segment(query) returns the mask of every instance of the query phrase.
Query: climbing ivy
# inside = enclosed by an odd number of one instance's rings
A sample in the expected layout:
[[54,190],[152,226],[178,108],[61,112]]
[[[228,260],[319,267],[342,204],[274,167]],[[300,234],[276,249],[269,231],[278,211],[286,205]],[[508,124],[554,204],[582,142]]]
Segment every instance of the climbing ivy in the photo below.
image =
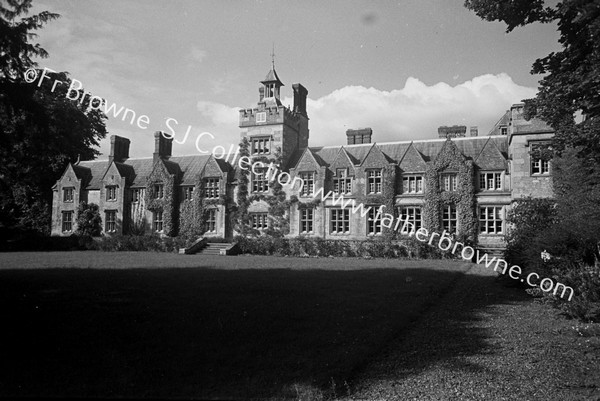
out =
[[[248,190],[250,170],[241,169],[238,181],[238,206],[236,216],[237,223],[236,230],[242,235],[260,235],[260,232],[251,227],[250,216],[248,209],[252,203],[263,201],[269,205],[268,213],[269,217],[269,225],[267,230],[265,230],[265,234],[276,237],[282,237],[289,233],[289,210],[291,203],[286,197],[286,193],[283,189],[282,185],[277,180],[279,174],[274,174],[270,177],[269,184],[270,194],[254,194],[249,196],[249,190]],[[277,168],[276,172],[279,172],[283,162],[281,148],[277,147],[273,157],[259,156],[251,158],[251,166],[258,162],[262,162],[266,165],[274,164]],[[247,138],[243,138],[240,144],[240,157],[249,156],[249,143]]]
[[[428,163],[425,178],[425,188],[423,214],[424,227],[431,231],[442,233],[441,219],[443,206],[452,205],[456,206],[459,229],[456,236],[460,241],[475,242],[477,234],[477,223],[475,211],[475,194],[473,179],[473,161],[465,158],[448,139],[443,149],[434,161]],[[440,184],[440,180],[442,172],[457,173],[457,191],[443,191]]]
[[[248,190],[249,182],[249,176],[250,172],[249,170],[240,168],[237,189],[237,210],[235,213],[234,221],[236,222],[235,229],[240,235],[245,236],[251,233],[252,229],[250,225],[250,217],[248,212],[248,208],[252,202],[248,199],[249,189]],[[243,137],[239,145],[239,151],[240,159],[244,157],[250,157],[248,138]]]
[[[169,173],[155,165],[154,170],[147,182],[145,198],[146,208],[153,212],[163,211],[163,233],[168,236],[172,236],[176,233],[175,220],[175,210],[176,201],[175,190],[175,175]],[[158,199],[155,193],[155,185],[163,185],[163,196]]]

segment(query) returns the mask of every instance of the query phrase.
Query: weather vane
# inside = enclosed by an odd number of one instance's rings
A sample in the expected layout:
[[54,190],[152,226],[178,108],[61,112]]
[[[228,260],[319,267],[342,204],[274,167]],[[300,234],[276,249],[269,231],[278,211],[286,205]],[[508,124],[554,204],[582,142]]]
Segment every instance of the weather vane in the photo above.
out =
[[272,58],[272,66],[274,70],[275,51],[274,53],[274,43],[273,41],[272,50],[271,56]]

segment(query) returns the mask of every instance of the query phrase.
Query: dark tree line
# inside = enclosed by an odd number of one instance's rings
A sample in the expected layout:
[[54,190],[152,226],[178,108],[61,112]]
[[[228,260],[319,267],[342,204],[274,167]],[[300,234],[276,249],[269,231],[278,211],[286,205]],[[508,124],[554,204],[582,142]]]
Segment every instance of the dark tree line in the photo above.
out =
[[[98,110],[87,111],[88,102],[79,103],[66,98],[66,92],[71,80],[66,72],[49,73],[38,88],[38,81],[31,83],[26,81],[24,74],[29,68],[38,68],[33,58],[46,58],[49,54],[35,40],[37,36],[35,32],[51,21],[57,19],[60,15],[46,11],[30,16],[31,0],[7,0],[0,3],[0,223],[5,232],[7,227],[25,231],[49,232],[52,195],[51,189],[69,161],[94,159],[99,153],[97,149],[99,142],[106,134],[105,124],[106,116]],[[63,81],[62,85],[52,88],[54,80]],[[38,70],[38,77],[45,66],[40,66]]]

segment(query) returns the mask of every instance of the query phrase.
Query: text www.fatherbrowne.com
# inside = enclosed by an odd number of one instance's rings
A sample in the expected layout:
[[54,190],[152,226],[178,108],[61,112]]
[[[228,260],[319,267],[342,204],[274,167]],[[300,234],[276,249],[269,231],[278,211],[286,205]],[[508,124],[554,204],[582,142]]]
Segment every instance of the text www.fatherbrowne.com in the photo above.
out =
[[[407,219],[403,221],[400,216],[395,217],[389,213],[383,213],[385,205],[378,207],[375,221],[381,220],[382,226],[410,237],[414,235],[418,241],[427,243],[432,246],[436,245],[442,251],[451,252],[454,256],[458,250],[462,259],[469,261],[474,261],[478,264],[484,264],[487,269],[494,265],[493,270],[503,275],[508,274],[511,279],[518,280],[534,287],[538,287],[544,292],[553,291],[553,295],[558,295],[562,298],[568,296],[569,302],[574,294],[573,288],[544,277],[540,282],[538,273],[532,272],[523,278],[521,266],[516,265],[510,266],[503,258],[489,257],[487,253],[482,253],[472,247],[453,239],[445,229],[441,235],[436,232],[430,232],[425,228],[415,229],[414,224]],[[239,167],[244,170],[251,170],[254,175],[258,176],[266,174],[266,179],[272,182],[276,180],[280,185],[292,188],[298,187],[298,192],[303,194],[304,180],[300,177],[291,178],[289,173],[282,171],[273,163],[268,165],[259,161],[252,163],[250,157],[244,156],[239,159]],[[361,217],[365,217],[372,208],[361,203],[357,205],[355,199],[345,199],[342,194],[336,194],[331,191],[325,193],[324,189],[320,188],[316,191],[311,187],[309,191],[304,191],[306,195],[324,202],[329,199],[332,206],[338,206],[344,209],[350,207],[353,214],[360,213]]]

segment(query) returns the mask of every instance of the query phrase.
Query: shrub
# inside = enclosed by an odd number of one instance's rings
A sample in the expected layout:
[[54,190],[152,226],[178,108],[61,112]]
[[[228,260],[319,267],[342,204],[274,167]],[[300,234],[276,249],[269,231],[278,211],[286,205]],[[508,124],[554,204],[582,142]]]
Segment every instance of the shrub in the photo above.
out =
[[92,249],[104,251],[145,251],[168,252],[178,252],[178,248],[189,246],[189,240],[184,238],[170,237],[161,238],[159,235],[144,235],[140,236],[134,235],[113,235],[103,237],[94,243]]
[[102,229],[102,219],[100,215],[98,205],[93,203],[88,204],[88,203],[84,201],[79,204],[77,211],[77,219],[76,217],[77,229],[76,234],[80,236],[100,236]]
[[561,298],[552,294],[552,292],[544,293],[545,296],[551,298],[555,305],[566,313],[568,316],[589,322],[600,322],[600,267],[596,266],[589,266],[581,265],[575,266],[571,263],[565,262],[563,263],[558,262],[553,269],[554,274],[553,277],[556,282],[560,282],[575,289],[573,297],[569,302],[566,298]]
[[310,256],[329,257],[399,258],[409,257],[414,258],[439,258],[448,256],[435,248],[411,238],[398,241],[382,238],[373,238],[366,240],[334,240],[317,237],[313,238],[307,237],[286,238],[265,236],[253,237],[239,236],[234,239],[242,253],[265,255],[272,255],[306,257]]

